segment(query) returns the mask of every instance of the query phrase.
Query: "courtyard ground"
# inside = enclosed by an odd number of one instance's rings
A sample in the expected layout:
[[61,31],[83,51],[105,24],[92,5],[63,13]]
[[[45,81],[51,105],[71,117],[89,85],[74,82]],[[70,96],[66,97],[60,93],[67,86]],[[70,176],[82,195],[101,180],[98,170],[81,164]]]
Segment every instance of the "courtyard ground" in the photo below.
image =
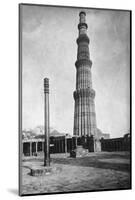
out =
[[113,189],[127,189],[131,188],[130,181],[130,156],[129,152],[101,152],[99,153],[89,153],[86,157],[72,158],[69,157],[69,154],[51,154],[51,166],[55,166],[60,168],[60,171],[54,174],[49,174],[45,176],[36,177],[30,176],[30,166],[36,164],[43,165],[43,153],[37,157],[24,157],[22,164],[23,164],[22,169],[22,194],[52,193],[56,193],[78,191],[93,191]]

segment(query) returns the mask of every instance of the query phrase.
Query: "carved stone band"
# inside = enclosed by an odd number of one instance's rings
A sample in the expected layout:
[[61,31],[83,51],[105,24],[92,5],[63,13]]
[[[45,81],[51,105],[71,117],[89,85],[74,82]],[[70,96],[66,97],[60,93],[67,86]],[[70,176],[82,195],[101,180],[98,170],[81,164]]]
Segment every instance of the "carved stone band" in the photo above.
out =
[[78,25],[78,29],[79,29],[83,26],[85,26],[87,30],[88,26],[86,23],[79,23]]
[[50,79],[46,78],[44,80],[44,93],[49,93],[49,80]]
[[90,41],[87,35],[86,34],[83,34],[79,35],[79,36],[76,41],[78,45],[80,42],[87,42],[89,44]]
[[95,97],[95,90],[88,88],[83,88],[85,89],[81,88],[83,89],[79,89],[75,91],[74,91],[73,95],[74,99],[75,100],[79,98],[86,97],[90,97],[94,99]]
[[77,68],[83,65],[87,65],[91,67],[92,65],[92,61],[87,59],[80,59],[82,60],[77,60],[75,63],[75,65]]

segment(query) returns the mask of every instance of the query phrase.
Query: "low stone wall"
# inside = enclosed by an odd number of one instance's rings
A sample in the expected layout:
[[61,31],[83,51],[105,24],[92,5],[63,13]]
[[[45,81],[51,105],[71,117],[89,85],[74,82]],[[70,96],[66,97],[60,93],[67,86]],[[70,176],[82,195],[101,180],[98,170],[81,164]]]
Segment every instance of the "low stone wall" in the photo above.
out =
[[101,151],[110,151],[108,152],[115,151],[130,151],[131,145],[131,141],[130,137],[121,137],[121,138],[105,139],[101,139]]
[[[81,145],[84,149],[88,149],[89,152],[102,151],[130,151],[131,142],[130,141],[130,137],[125,137],[109,139],[105,139],[93,140],[95,139],[91,136],[83,137],[78,137],[77,139],[74,137],[70,138],[66,138],[62,136],[63,137],[51,137],[50,140],[50,152],[51,154],[58,153],[64,153],[68,152],[68,153],[72,150],[76,149],[76,144],[77,146]],[[23,145],[23,152],[24,156],[34,156],[38,155],[39,152],[43,152],[44,150],[44,141],[33,141],[35,142],[30,141],[28,142],[24,142]]]

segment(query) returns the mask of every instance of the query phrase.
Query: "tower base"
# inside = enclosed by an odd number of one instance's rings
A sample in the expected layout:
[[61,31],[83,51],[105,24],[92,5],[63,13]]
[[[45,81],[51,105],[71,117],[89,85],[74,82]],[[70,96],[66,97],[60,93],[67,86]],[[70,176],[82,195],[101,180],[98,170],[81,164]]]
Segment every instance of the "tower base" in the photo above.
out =
[[83,157],[87,156],[88,152],[89,152],[88,149],[83,148],[83,146],[82,145],[78,145],[75,150],[74,150],[70,152],[70,157],[74,158],[79,157]]
[[88,153],[88,149],[84,149],[82,145],[78,145],[76,149],[76,157],[82,157],[87,155]]

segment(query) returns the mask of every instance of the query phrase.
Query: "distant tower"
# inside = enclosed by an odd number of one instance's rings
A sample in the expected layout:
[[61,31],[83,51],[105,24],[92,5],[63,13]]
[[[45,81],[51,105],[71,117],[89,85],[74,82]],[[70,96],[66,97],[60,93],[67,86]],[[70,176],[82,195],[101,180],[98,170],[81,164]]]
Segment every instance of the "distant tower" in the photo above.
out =
[[92,77],[91,73],[92,61],[90,60],[89,45],[89,39],[87,35],[87,30],[88,26],[87,26],[85,18],[86,14],[85,12],[80,12],[79,17],[80,15],[80,20],[78,26],[79,33],[79,37],[77,39],[78,50],[77,55],[77,60],[75,64],[76,68],[76,89],[73,94],[75,102],[74,117],[74,135],[79,136],[84,136],[88,135],[89,136],[93,135],[95,139],[97,136],[97,129],[96,120],[95,105],[94,100],[95,96],[95,92],[92,88]]

